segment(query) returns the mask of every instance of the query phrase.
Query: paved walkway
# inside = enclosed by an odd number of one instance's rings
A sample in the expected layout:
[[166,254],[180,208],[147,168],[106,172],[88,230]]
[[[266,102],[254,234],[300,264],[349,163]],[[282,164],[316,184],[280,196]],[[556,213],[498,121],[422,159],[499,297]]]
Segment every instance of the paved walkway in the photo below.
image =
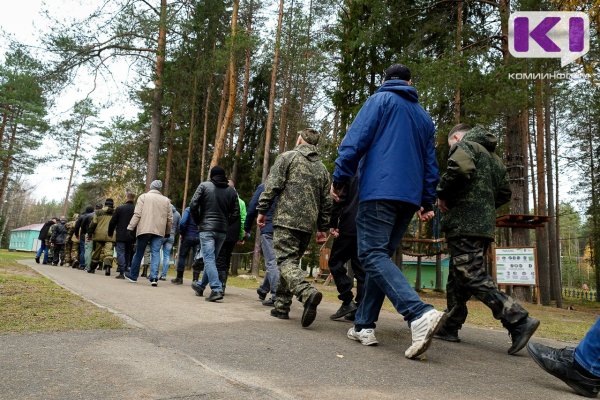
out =
[[562,399],[577,398],[568,387],[539,369],[524,351],[516,356],[506,355],[510,340],[505,332],[465,327],[461,333],[463,342],[459,344],[435,341],[420,362],[408,360],[402,355],[410,343],[410,331],[397,315],[383,311],[377,331],[380,346],[366,347],[345,337],[350,323],[329,320],[328,316],[336,310],[338,304],[322,303],[316,321],[307,330],[300,327],[301,304],[295,301],[288,321],[271,318],[267,307],[262,306],[253,290],[229,287],[223,303],[209,303],[195,296],[189,285],[177,286],[162,281],[157,289],[142,280],[134,284],[98,274],[89,274],[68,268],[47,266],[25,262],[61,285],[96,303],[122,315],[130,322],[130,328],[116,331],[88,331],[57,333],[0,335],[0,399],[359,399]]

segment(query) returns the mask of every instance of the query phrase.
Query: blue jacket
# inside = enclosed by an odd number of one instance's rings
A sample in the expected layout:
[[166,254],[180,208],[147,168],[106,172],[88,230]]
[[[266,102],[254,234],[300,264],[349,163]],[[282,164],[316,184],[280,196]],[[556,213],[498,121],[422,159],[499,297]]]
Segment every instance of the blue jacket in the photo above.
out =
[[199,239],[199,231],[197,226],[191,217],[190,212],[190,207],[187,207],[184,211],[183,215],[181,218],[179,225],[179,232],[183,240],[186,238],[190,239],[194,238]]
[[435,151],[435,128],[430,116],[419,104],[416,90],[405,81],[399,80],[390,80],[383,83],[379,90],[368,99],[360,110],[339,147],[333,177],[335,183],[346,183],[359,171],[359,196],[360,202],[372,200],[399,200],[419,206],[423,204],[433,204],[436,196],[436,187],[439,177]]
[[[248,233],[251,232],[254,221],[255,222],[258,215],[257,207],[260,196],[265,189],[264,183],[260,183],[257,187],[249,204],[247,210],[246,218],[244,227],[244,231]],[[261,234],[273,234],[273,227],[272,223],[273,215],[277,206],[278,196],[276,196],[273,201],[273,202],[266,215],[266,223],[265,227],[261,229]]]

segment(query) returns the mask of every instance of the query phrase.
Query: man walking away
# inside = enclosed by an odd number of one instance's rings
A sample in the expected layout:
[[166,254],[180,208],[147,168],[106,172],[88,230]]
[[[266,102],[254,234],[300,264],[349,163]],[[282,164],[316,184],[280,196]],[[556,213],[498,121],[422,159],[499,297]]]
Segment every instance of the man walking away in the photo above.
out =
[[64,265],[65,259],[65,246],[67,234],[67,230],[66,225],[67,221],[65,217],[61,215],[59,222],[52,227],[54,227],[52,235],[50,239],[51,245],[53,249],[53,260],[52,265],[57,266],[60,261],[60,266]]
[[416,89],[412,86],[410,70],[405,65],[395,64],[386,69],[383,84],[365,103],[357,115],[339,147],[333,177],[332,195],[336,201],[344,188],[359,169],[359,206],[356,219],[359,259],[366,273],[364,297],[357,311],[354,326],[346,333],[349,339],[359,341],[364,345],[378,344],[374,331],[384,298],[388,297],[397,311],[409,324],[412,336],[412,345],[404,352],[407,358],[414,359],[426,351],[430,345],[433,335],[443,321],[444,313],[435,310],[432,305],[423,302],[408,282],[400,269],[392,262],[391,258],[403,236],[412,217],[416,213],[423,221],[432,218],[438,172],[435,150],[435,129],[431,118],[419,104]]
[[436,335],[437,338],[454,342],[459,342],[458,332],[467,318],[467,302],[473,295],[492,310],[494,318],[500,320],[511,336],[512,345],[508,350],[508,354],[514,355],[523,348],[540,324],[538,320],[530,317],[524,308],[500,290],[487,272],[485,260],[488,248],[494,240],[496,216],[496,209],[510,200],[511,194],[506,169],[495,152],[497,141],[495,136],[480,126],[471,129],[468,125],[459,124],[450,131],[448,138],[450,149],[448,163],[448,169],[441,179],[437,189],[439,209],[444,213],[441,229],[445,232],[451,259],[447,287],[447,310],[451,311],[446,322]]
[[162,244],[162,239],[170,236],[173,219],[171,204],[170,200],[161,194],[162,184],[161,180],[155,180],[150,185],[150,190],[146,193],[139,196],[134,210],[134,214],[127,228],[129,235],[132,237],[136,236],[136,249],[132,262],[130,272],[125,274],[126,279],[133,283],[137,282],[141,262],[146,246],[150,245],[151,253],[149,281],[154,288],[158,285],[158,272],[160,253],[160,248]]
[[83,223],[87,220],[88,216],[94,212],[94,208],[91,206],[87,206],[84,213],[79,216],[75,225],[74,232],[74,236],[77,238],[79,247],[79,269],[85,269],[86,262],[85,257],[85,247],[87,228]]
[[115,242],[118,266],[116,279],[125,279],[124,274],[129,270],[133,254],[133,248],[135,239],[128,234],[127,228],[133,216],[135,207],[134,204],[135,194],[127,191],[125,203],[117,207],[109,223],[108,230],[108,235],[113,238],[116,230]]
[[74,214],[73,219],[66,224],[67,234],[66,242],[65,247],[65,262],[67,266],[71,266],[73,268],[78,268],[79,263],[78,261],[79,245],[79,241],[74,234],[76,221],[78,220],[80,214]]
[[170,235],[168,238],[164,238],[162,244],[163,259],[162,266],[162,270],[160,275],[159,280],[166,281],[167,274],[169,268],[170,260],[176,236],[179,232],[179,228],[181,216],[174,206],[171,204],[172,209],[173,219]]
[[272,316],[282,319],[289,319],[290,306],[294,295],[304,306],[301,322],[302,327],[309,327],[317,316],[317,307],[322,299],[322,294],[305,279],[306,273],[299,267],[300,260],[307,249],[314,229],[318,230],[317,241],[324,241],[329,227],[332,203],[328,193],[330,182],[329,173],[321,161],[317,149],[320,134],[316,129],[308,128],[299,132],[295,148],[278,156],[265,183],[265,190],[259,197],[257,225],[261,228],[266,227],[266,215],[271,207],[276,196],[279,198],[273,219],[274,233],[273,242],[280,274],[274,307],[271,311]]
[[[358,306],[361,302],[364,292],[365,273],[358,258],[357,236],[356,229],[356,217],[359,203],[358,192],[358,177],[353,177],[346,187],[345,193],[341,193],[339,197],[340,201],[334,204],[331,222],[331,232],[335,238],[331,250],[328,265],[339,293],[338,297],[342,302],[340,308],[329,318],[333,320],[344,317],[346,320],[353,321]],[[353,292],[354,280],[349,277],[345,264],[350,260],[353,275],[357,282],[356,299]]]
[[113,259],[113,251],[115,239],[112,235],[109,235],[109,225],[114,213],[114,200],[108,197],[105,201],[103,209],[96,211],[88,228],[88,234],[92,236],[94,245],[94,250],[92,256],[92,263],[88,272],[93,274],[96,269],[102,268],[105,272],[106,277],[110,275]]
[[[272,219],[277,206],[278,197],[275,197],[265,217],[265,223],[264,227],[260,228],[260,243],[265,265],[265,275],[262,283],[257,290],[257,294],[263,305],[273,307],[275,303],[277,284],[279,280],[279,271],[273,246],[273,228]],[[244,228],[247,237],[250,237],[253,223],[257,218],[258,214],[257,207],[260,196],[264,190],[264,184],[262,183],[257,186],[249,205]],[[266,300],[266,296],[270,292],[272,297]]]
[[210,180],[199,185],[192,199],[190,206],[191,217],[198,226],[200,242],[200,249],[204,264],[204,273],[200,282],[193,283],[192,287],[198,296],[202,296],[207,285],[211,286],[211,294],[204,300],[214,302],[223,298],[223,290],[216,266],[216,257],[219,253],[225,240],[228,227],[239,218],[240,213],[237,193],[229,185],[223,168],[216,166],[210,170]]
[[50,227],[58,221],[54,218],[46,222],[43,226],[38,236],[38,240],[40,240],[40,246],[36,254],[35,260],[39,265],[42,252],[44,253],[44,257],[42,263],[43,264],[48,264],[49,250],[47,243],[49,231]]
[[[190,252],[195,255],[200,242],[198,229],[197,226],[192,219],[190,213],[190,207],[187,207],[183,213],[180,224],[181,246],[179,250],[179,255],[177,265],[177,274],[175,278],[170,281],[174,284],[179,285],[183,284],[183,279],[185,268],[185,263]],[[194,281],[198,281],[198,277],[195,277]]]

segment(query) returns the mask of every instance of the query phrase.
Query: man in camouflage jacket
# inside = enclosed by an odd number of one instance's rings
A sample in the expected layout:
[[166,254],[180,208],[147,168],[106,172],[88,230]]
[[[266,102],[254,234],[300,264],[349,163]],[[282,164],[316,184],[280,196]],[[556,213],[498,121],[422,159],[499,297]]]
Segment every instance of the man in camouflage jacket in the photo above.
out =
[[280,155],[276,160],[265,183],[265,190],[260,196],[257,208],[259,215],[257,219],[258,227],[265,227],[266,216],[275,198],[279,196],[277,207],[273,219],[274,232],[273,243],[280,275],[274,308],[270,311],[272,316],[287,320],[293,295],[305,305],[301,321],[303,327],[309,326],[316,317],[316,309],[322,298],[322,294],[305,280],[305,273],[298,265],[308,246],[311,236],[316,227],[318,241],[323,241],[329,226],[332,203],[329,194],[330,179],[328,171],[320,160],[316,146],[319,139],[319,132],[313,129],[306,129],[300,132],[294,149]]
[[106,276],[110,276],[110,272],[113,261],[113,251],[115,238],[108,235],[110,221],[114,212],[114,203],[113,199],[107,198],[105,201],[104,207],[100,210],[95,211],[93,218],[88,228],[87,233],[93,237],[94,249],[91,257],[92,261],[88,273],[94,273],[96,269],[104,268]]
[[67,266],[72,266],[72,268],[78,268],[79,264],[78,258],[79,246],[79,241],[75,235],[74,236],[76,221],[78,220],[79,214],[74,214],[71,221],[67,222],[66,227],[67,231],[67,235],[65,247],[65,262]]
[[515,354],[524,347],[539,325],[539,321],[528,316],[528,312],[511,298],[499,290],[486,270],[485,257],[490,244],[494,241],[496,209],[510,200],[511,194],[506,169],[495,152],[497,141],[495,136],[479,126],[472,128],[464,124],[459,124],[450,131],[448,140],[450,148],[447,170],[437,186],[438,204],[441,211],[445,213],[442,222],[442,229],[445,233],[451,258],[449,275],[447,285],[447,305],[450,312],[446,322],[436,335],[440,339],[459,342],[458,331],[465,321],[468,313],[466,302],[473,296],[480,300],[492,310],[494,318],[499,319],[512,337],[512,345],[508,350],[508,354]]

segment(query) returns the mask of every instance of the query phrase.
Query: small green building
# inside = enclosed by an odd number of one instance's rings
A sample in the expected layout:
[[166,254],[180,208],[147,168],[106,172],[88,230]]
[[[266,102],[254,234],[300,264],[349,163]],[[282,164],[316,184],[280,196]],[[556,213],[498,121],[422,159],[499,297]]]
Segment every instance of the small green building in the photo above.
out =
[[[436,275],[436,256],[430,257],[421,257],[421,288],[435,289]],[[411,285],[415,287],[416,280],[418,259],[416,257],[404,255],[402,261],[402,270],[406,278]],[[448,255],[442,254],[441,259],[442,281],[443,289],[445,290],[448,278],[449,264],[450,259]]]
[[12,230],[10,234],[9,250],[14,251],[37,251],[40,245],[40,241],[38,238],[40,232],[44,224],[32,224]]

